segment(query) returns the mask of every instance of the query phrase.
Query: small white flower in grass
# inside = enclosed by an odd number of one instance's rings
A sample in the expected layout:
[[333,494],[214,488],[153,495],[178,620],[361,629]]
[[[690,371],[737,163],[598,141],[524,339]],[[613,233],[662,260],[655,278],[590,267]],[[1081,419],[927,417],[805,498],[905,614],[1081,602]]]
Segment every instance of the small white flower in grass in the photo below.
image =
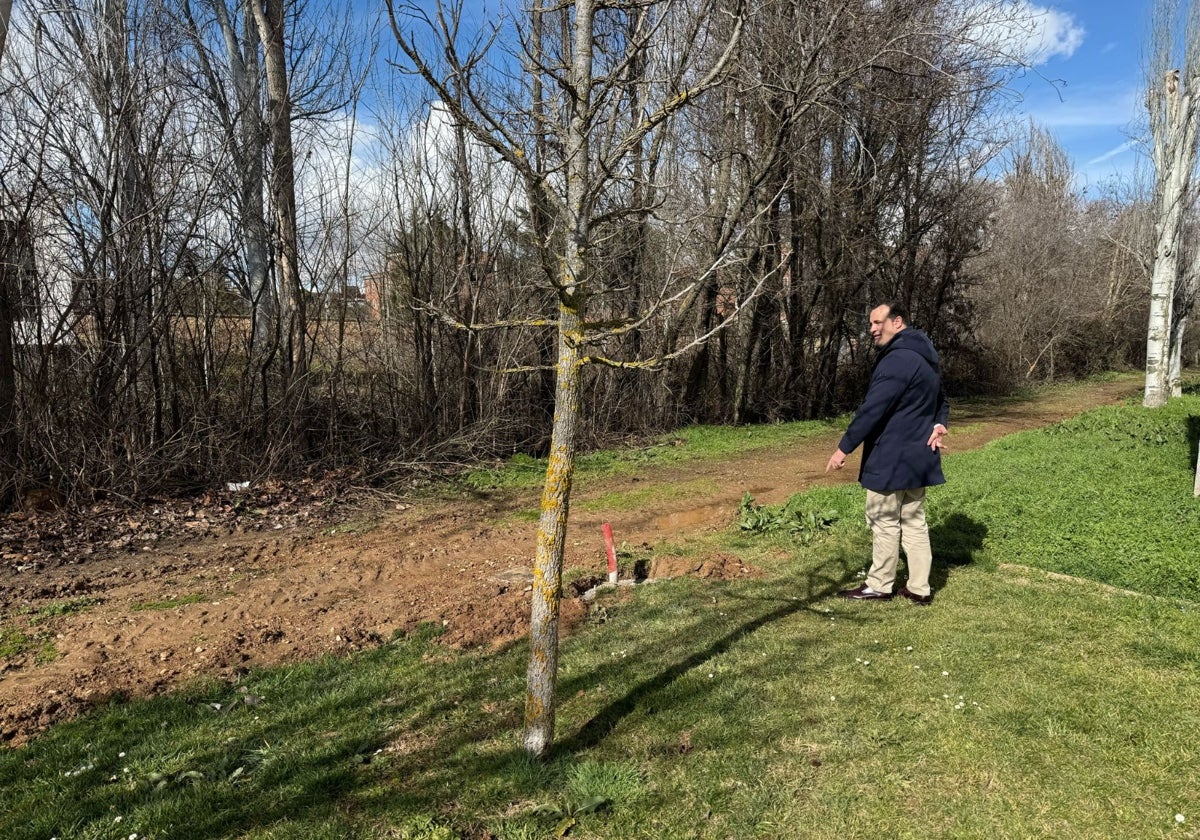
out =
[[119,823],[123,820],[122,816],[119,815],[114,818],[114,823]]
[[708,676],[709,679],[713,679],[715,675],[713,674],[715,673],[709,673]]
[[126,752],[122,751],[118,753],[118,757],[122,758],[126,756]]
[[1178,824],[1183,824],[1185,821],[1185,816],[1178,812],[1175,816],[1175,822]]
[[906,647],[906,651],[910,652],[913,651],[913,646],[910,645]]
[[942,676],[949,676],[949,672],[947,671],[943,671],[942,674]]

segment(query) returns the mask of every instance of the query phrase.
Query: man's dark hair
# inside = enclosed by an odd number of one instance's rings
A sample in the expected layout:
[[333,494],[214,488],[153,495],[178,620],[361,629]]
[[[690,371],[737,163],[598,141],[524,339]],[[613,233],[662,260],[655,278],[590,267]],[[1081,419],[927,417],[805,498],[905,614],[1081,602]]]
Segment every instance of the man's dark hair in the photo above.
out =
[[888,318],[901,318],[907,326],[909,319],[907,307],[899,301],[884,301],[882,305],[887,306],[889,311]]

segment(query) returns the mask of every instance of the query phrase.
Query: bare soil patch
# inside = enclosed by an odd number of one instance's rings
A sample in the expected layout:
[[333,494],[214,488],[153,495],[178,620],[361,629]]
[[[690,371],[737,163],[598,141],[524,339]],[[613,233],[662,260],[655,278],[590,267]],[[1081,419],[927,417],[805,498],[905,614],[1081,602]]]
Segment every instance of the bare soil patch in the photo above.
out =
[[[0,521],[0,720],[0,743],[21,744],[32,734],[114,696],[144,696],[167,691],[201,675],[232,678],[248,669],[374,646],[431,621],[443,627],[442,642],[456,647],[509,645],[527,632],[535,524],[511,516],[518,509],[537,506],[535,495],[403,501],[341,491],[345,484],[314,481],[222,492],[194,501],[165,500],[136,513],[103,507],[73,514],[21,513]],[[694,576],[729,579],[757,574],[734,557],[653,557],[655,544],[702,530],[728,526],[745,491],[761,503],[777,503],[816,483],[854,481],[858,455],[839,475],[825,476],[823,468],[840,435],[832,433],[795,449],[762,451],[726,460],[649,470],[638,476],[589,484],[576,490],[577,502],[645,484],[679,482],[714,490],[666,495],[653,509],[612,511],[593,508],[571,514],[566,567],[604,573],[606,565],[601,523],[611,522],[619,541],[646,547],[650,577]],[[1138,382],[1129,377],[1045,393],[1031,400],[954,414],[950,448],[965,450],[1015,431],[1042,426],[1134,393]],[[569,627],[586,612],[577,587],[567,589],[562,614]],[[34,643],[24,652],[1,655],[17,631]]]

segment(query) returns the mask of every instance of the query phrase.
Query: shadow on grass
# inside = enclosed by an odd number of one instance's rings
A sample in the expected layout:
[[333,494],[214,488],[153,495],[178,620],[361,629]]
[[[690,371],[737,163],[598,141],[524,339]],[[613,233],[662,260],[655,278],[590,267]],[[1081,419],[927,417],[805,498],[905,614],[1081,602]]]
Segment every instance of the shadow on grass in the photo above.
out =
[[1193,415],[1189,415],[1186,420],[1186,432],[1189,449],[1189,459],[1188,464],[1189,468],[1195,465],[1200,451],[1200,416]]
[[931,576],[931,584],[936,589],[944,588],[951,567],[967,565],[976,562],[978,554],[982,549],[988,531],[987,526],[962,513],[955,512],[930,528],[930,540],[932,552],[935,561]]
[[[776,590],[799,585],[803,591],[784,597],[773,595],[765,597],[748,596],[731,589],[722,594],[724,602],[738,601],[742,614],[736,626],[700,648],[636,683],[620,697],[609,703],[584,723],[574,734],[560,739],[554,753],[560,755],[585,751],[597,746],[627,717],[640,710],[657,695],[663,695],[677,680],[722,654],[763,627],[797,613],[811,608],[813,604],[832,595],[846,584],[861,565],[859,557],[843,552],[822,567],[799,579],[778,579],[759,584]],[[699,626],[685,628],[668,640],[659,640],[655,646],[660,650],[685,651],[703,637],[703,630]],[[578,679],[564,682],[559,688],[565,696],[587,684],[604,683],[604,672],[621,666],[613,666]],[[774,604],[774,608],[764,609],[764,604]]]
[[[560,725],[560,738],[550,762],[532,762],[519,746],[527,649],[523,644],[497,653],[450,654],[428,638],[409,638],[369,652],[247,675],[238,687],[216,682],[150,701],[115,702],[89,716],[52,729],[19,751],[0,752],[0,798],[13,806],[0,819],[0,836],[17,840],[58,836],[108,836],[119,816],[121,830],[144,836],[184,836],[198,840],[250,835],[315,838],[374,835],[374,827],[399,825],[417,815],[447,818],[466,836],[487,836],[481,827],[447,816],[469,786],[476,813],[501,813],[514,802],[544,802],[554,797],[570,767],[635,710],[679,704],[677,680],[771,623],[808,609],[843,585],[861,560],[842,555],[813,570],[780,579],[716,586],[685,581],[678,583],[685,613],[665,626],[667,639],[628,621],[618,629],[631,658],[606,662],[559,681],[560,709],[579,693],[594,698],[607,686],[623,693],[580,725]],[[579,639],[578,644],[596,646],[595,639]],[[689,687],[687,703],[698,702]]]
[[975,562],[977,553],[981,550],[988,531],[987,526],[962,513],[955,512],[951,514],[930,529],[930,539],[932,552],[935,558],[946,565],[955,566],[966,565]]
[[[360,836],[348,829],[413,814],[437,813],[448,798],[440,788],[448,773],[465,780],[499,771],[512,760],[500,755],[464,767],[456,752],[515,724],[477,711],[492,701],[489,680],[468,675],[466,662],[450,662],[448,682],[439,679],[424,659],[452,658],[426,639],[414,639],[367,653],[246,675],[240,688],[216,683],[148,701],[114,702],[84,718],[53,728],[21,749],[0,753],[0,799],[7,803],[0,820],[0,835],[8,840],[78,836],[99,838],[130,835],[212,840],[261,832],[274,837],[314,838]],[[409,774],[433,786],[409,785]],[[461,714],[461,726],[446,723]],[[253,705],[235,700],[255,696]]]

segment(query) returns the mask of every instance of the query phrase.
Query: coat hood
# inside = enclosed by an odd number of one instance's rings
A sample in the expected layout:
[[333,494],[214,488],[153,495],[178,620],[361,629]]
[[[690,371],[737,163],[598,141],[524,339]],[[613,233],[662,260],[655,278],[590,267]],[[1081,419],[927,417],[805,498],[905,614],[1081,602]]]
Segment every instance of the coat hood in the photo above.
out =
[[909,327],[902,330],[896,334],[886,347],[882,348],[880,356],[898,349],[910,350],[917,353],[923,358],[937,371],[939,367],[939,357],[931,341],[923,331]]

